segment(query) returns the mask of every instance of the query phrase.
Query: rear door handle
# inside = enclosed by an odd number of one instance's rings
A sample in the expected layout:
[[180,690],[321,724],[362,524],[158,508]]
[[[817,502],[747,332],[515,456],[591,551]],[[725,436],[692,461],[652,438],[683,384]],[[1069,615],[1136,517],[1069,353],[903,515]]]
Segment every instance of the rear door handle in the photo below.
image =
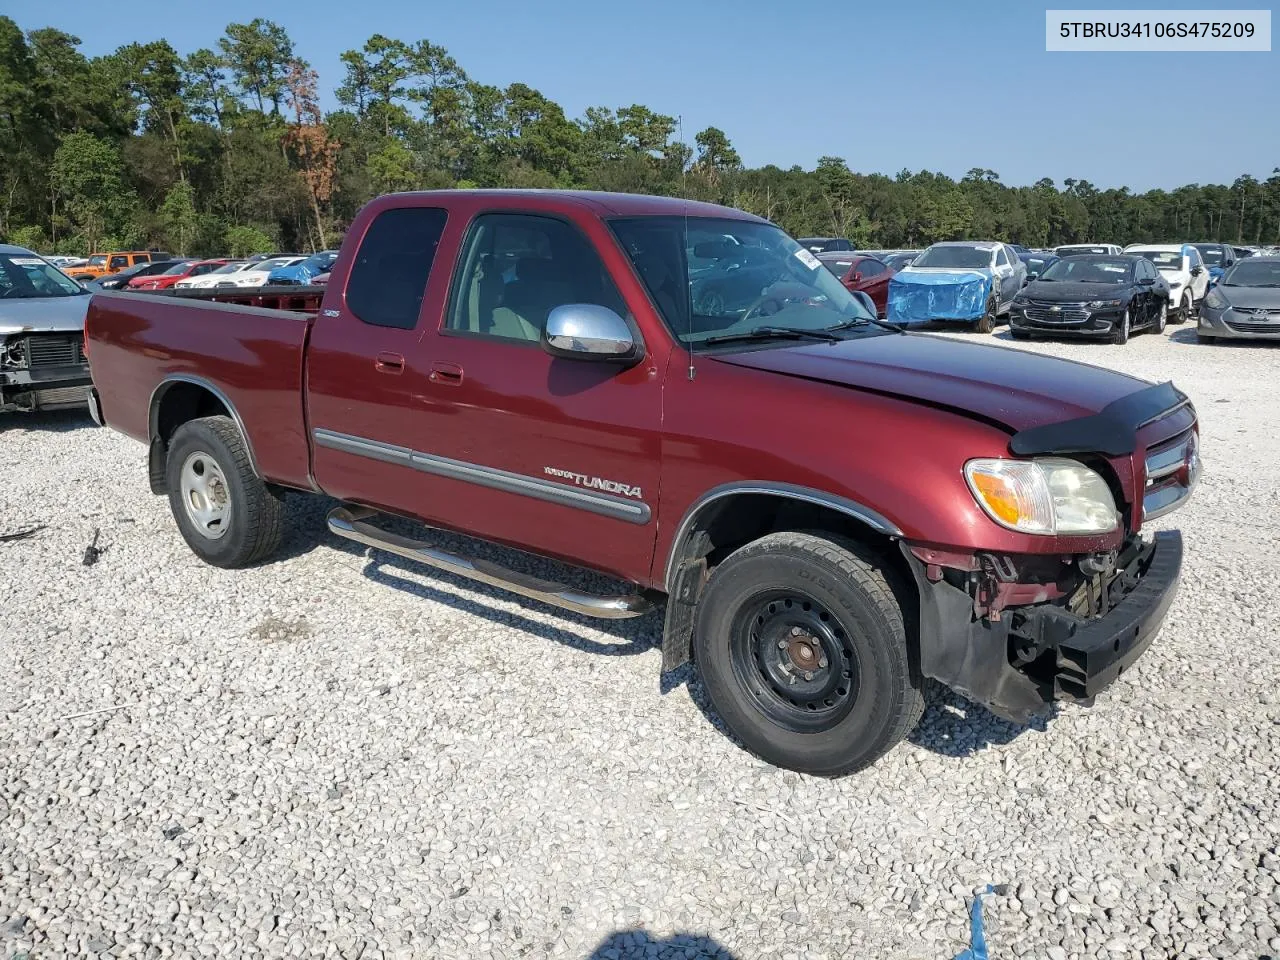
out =
[[445,362],[433,362],[430,367],[429,380],[434,383],[452,386],[462,385],[463,380],[463,369],[457,364]]
[[399,354],[391,352],[381,352],[377,354],[375,361],[375,369],[379,372],[391,374],[399,374],[403,373],[405,366],[405,361],[403,356]]

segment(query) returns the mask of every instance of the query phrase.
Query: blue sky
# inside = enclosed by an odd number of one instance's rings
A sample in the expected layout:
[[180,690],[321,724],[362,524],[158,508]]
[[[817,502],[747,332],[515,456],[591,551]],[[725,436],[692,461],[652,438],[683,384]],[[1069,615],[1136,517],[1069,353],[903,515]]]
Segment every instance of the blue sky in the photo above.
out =
[[[24,30],[50,24],[80,36],[87,54],[106,53],[123,43],[165,37],[182,53],[214,44],[227,23],[263,16],[286,26],[299,52],[319,70],[327,106],[342,75],[338,56],[377,32],[411,41],[425,38],[446,47],[474,79],[499,86],[520,80],[561,103],[572,118],[591,105],[618,106],[636,103],[682,118],[685,140],[709,124],[724,129],[748,165],[813,166],[821,155],[843,156],[856,171],[889,173],[926,168],[958,177],[974,166],[995,169],[1010,186],[1042,178],[1086,178],[1101,187],[1127,185],[1135,189],[1230,181],[1245,172],[1264,180],[1280,160],[1280,53],[1048,53],[1044,50],[1045,6],[1023,0],[984,3],[923,0],[913,2],[785,3],[778,0],[650,0],[644,3],[585,0],[458,2],[314,0],[304,5],[237,1],[172,5],[162,14],[103,15],[101,3],[63,0],[38,12],[27,6],[13,14]],[[1165,2],[1163,8],[1210,8],[1213,4]],[[1105,7],[1097,0],[1076,7]]]

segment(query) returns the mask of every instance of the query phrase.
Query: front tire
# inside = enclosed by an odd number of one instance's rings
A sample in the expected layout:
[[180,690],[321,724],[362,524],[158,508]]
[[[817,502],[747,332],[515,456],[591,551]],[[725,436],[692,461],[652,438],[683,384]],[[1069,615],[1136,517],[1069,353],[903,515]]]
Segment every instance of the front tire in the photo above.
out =
[[905,737],[918,722],[925,701],[910,666],[902,609],[889,582],[892,574],[874,552],[860,544],[809,533],[783,532],[768,535],[739,549],[717,567],[699,604],[694,641],[695,660],[713,706],[734,734],[756,755],[777,766],[815,775],[835,776],[866,768]]
[[1126,306],[1118,325],[1111,331],[1111,343],[1114,345],[1122,345],[1127,344],[1131,331],[1131,319],[1129,310]]
[[997,321],[998,301],[994,293],[988,299],[984,313],[975,323],[975,331],[979,333],[992,333]]
[[191,420],[177,428],[169,445],[166,463],[166,483],[172,512],[184,539],[195,554],[209,564],[224,568],[236,568],[251,565],[267,557],[277,548],[282,537],[284,509],[282,492],[262,481],[253,471],[244,441],[234,421],[223,415]]
[[1166,328],[1167,320],[1167,299],[1162,299],[1159,306],[1158,315],[1153,329],[1156,334],[1163,334]]

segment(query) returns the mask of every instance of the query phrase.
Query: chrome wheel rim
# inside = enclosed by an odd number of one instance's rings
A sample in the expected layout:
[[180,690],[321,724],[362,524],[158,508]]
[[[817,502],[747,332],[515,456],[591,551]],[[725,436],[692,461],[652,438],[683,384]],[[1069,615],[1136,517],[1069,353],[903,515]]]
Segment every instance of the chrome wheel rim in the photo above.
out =
[[180,488],[182,500],[188,518],[199,533],[207,539],[217,540],[226,534],[231,521],[232,509],[229,487],[225,475],[216,460],[206,452],[198,451],[189,455],[183,463],[180,478]]

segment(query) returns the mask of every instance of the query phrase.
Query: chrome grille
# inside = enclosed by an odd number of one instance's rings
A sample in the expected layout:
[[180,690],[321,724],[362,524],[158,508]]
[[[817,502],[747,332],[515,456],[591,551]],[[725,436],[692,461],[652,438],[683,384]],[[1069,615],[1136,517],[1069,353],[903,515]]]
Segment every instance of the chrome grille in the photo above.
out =
[[1143,506],[1144,519],[1153,519],[1174,510],[1190,497],[1200,476],[1199,438],[1193,429],[1188,429],[1176,437],[1149,450],[1145,460],[1145,482]]
[[34,335],[27,337],[27,354],[29,366],[33,368],[43,366],[72,366],[85,364],[86,360],[83,350],[83,337],[78,333]]
[[1280,310],[1267,310],[1263,309],[1247,310],[1236,308],[1225,314],[1223,318],[1228,328],[1240,332],[1263,333],[1280,333]]
[[1028,318],[1037,322],[1056,323],[1075,323],[1082,322],[1088,319],[1089,314],[1083,303],[1061,303],[1030,300],[1025,312]]

